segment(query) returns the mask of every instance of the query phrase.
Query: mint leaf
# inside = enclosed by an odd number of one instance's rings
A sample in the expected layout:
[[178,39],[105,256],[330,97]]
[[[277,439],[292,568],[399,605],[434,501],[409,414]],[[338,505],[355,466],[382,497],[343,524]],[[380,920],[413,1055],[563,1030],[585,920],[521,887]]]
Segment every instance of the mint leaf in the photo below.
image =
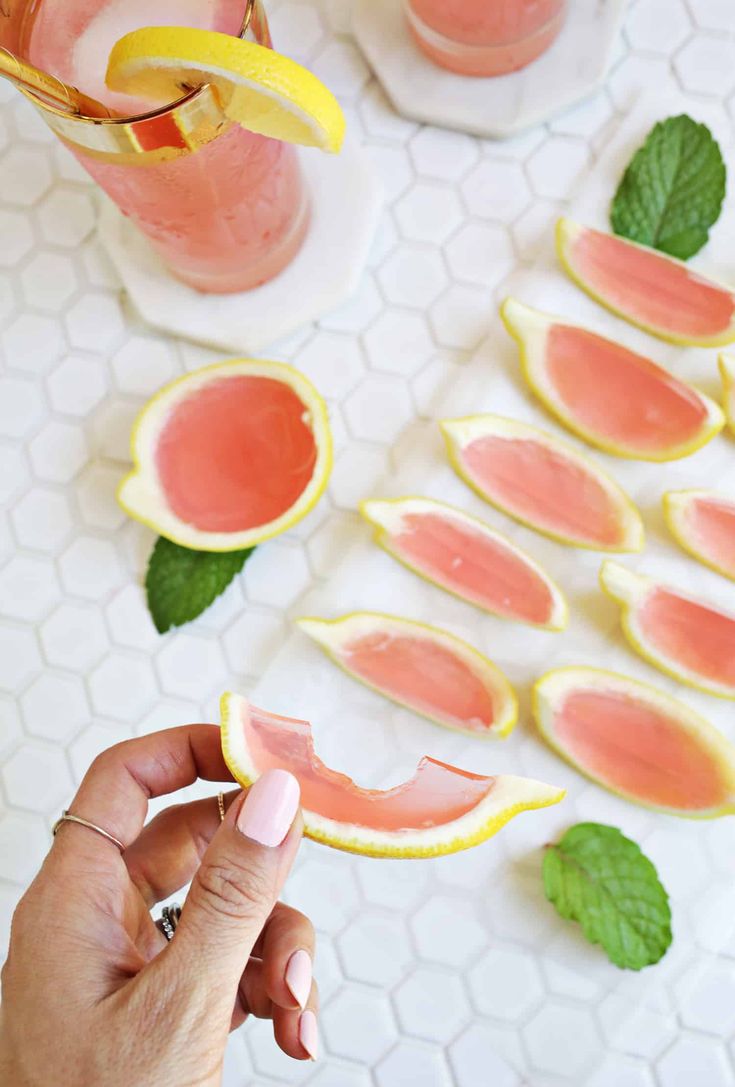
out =
[[627,167],[613,200],[611,210],[611,223],[615,233],[684,260],[698,252],[707,242],[709,229],[719,217],[725,193],[726,168],[719,146],[707,127],[686,115],[679,115],[656,124]]
[[223,591],[241,569],[254,548],[223,553],[198,551],[182,547],[160,536],[150,557],[146,578],[146,587],[148,607],[158,633],[164,633],[173,627],[187,623],[202,613]]
[[557,844],[548,847],[544,855],[543,870],[545,893],[562,917],[580,922],[587,940],[602,946],[611,961],[618,967],[637,970],[659,961],[671,943],[671,915],[667,893],[658,878],[655,867],[643,854],[638,845],[623,835],[617,828],[595,823],[580,823],[568,830]]

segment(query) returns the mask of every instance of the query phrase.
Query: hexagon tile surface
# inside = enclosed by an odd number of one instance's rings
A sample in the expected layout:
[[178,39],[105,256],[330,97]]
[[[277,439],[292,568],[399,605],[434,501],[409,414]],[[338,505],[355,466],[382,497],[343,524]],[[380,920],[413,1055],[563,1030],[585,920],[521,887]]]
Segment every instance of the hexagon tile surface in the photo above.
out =
[[[380,178],[387,200],[362,276],[349,299],[279,340],[268,353],[302,367],[328,399],[337,455],[327,494],[317,508],[288,535],[259,549],[226,594],[196,624],[160,638],[146,613],[141,583],[154,536],[121,516],[113,491],[128,466],[128,436],[135,413],[160,383],[216,359],[219,352],[154,330],[137,315],[95,231],[101,200],[86,175],[9,85],[0,84],[0,959],[4,954],[13,907],[49,846],[49,828],[97,752],[119,740],[186,721],[216,719],[216,694],[224,684],[250,692],[282,648],[305,593],[331,578],[346,548],[365,537],[354,504],[398,468],[428,426],[438,392],[463,371],[485,336],[509,275],[532,264],[579,176],[594,162],[643,86],[684,93],[724,145],[732,146],[735,111],[735,16],[730,0],[632,0],[606,85],[583,103],[503,143],[398,117],[350,32],[354,0],[266,0],[276,44],[321,75],[344,103],[352,135]],[[296,1066],[277,1051],[265,1025],[255,1022],[233,1036],[225,1065],[225,1087],[639,1087],[735,1087],[735,885],[730,832],[722,819],[692,835],[587,786],[576,793],[577,816],[621,824],[654,858],[677,901],[681,936],[657,971],[613,980],[608,962],[556,916],[541,899],[531,818],[490,847],[424,864],[349,858],[305,842],[284,897],[313,917],[319,933],[316,973],[321,989],[322,1060]],[[350,695],[355,727],[367,731],[381,712],[384,744],[350,752],[340,738],[341,708],[314,724],[323,757],[371,784],[414,764],[428,726],[364,693]],[[487,769],[512,769],[569,784],[578,780],[528,734],[515,747],[486,753]],[[385,592],[399,584],[405,610],[432,608],[437,600],[382,556]],[[435,742],[456,762],[470,757],[466,739],[448,734]],[[550,811],[544,829],[551,838],[572,820],[561,808]],[[461,626],[463,614],[444,601],[447,624]],[[572,1053],[558,1043],[571,1031],[578,1041]],[[499,642],[488,636],[484,649],[500,659]],[[532,642],[548,659],[550,643]]]

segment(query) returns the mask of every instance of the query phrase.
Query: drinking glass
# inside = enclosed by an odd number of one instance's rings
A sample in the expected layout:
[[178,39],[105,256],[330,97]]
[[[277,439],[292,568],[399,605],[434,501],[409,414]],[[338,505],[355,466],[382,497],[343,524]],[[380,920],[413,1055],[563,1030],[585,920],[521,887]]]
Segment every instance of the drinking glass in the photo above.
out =
[[266,17],[259,0],[4,0],[0,13],[0,44],[127,115],[111,119],[69,115],[29,93],[28,97],[48,125],[113,201],[144,232],[173,275],[202,292],[226,293],[250,289],[276,276],[298,253],[309,226],[309,201],[294,146],[247,131],[225,117],[214,90],[206,84],[164,108],[147,109],[144,103],[108,92],[103,82],[111,45],[126,32],[142,25],[201,25],[206,10],[209,27],[245,37],[272,48]]
[[461,75],[486,77],[503,75],[524,67],[541,55],[553,42],[561,29],[566,12],[567,0],[405,0],[407,16],[411,32],[424,53],[438,65]]

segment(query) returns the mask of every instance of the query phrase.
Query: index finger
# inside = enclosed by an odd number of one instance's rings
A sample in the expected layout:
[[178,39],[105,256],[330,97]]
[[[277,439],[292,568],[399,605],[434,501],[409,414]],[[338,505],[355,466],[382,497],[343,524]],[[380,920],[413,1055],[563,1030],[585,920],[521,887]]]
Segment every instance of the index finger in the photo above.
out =
[[[137,838],[145,823],[149,799],[179,790],[200,778],[212,781],[234,781],[222,755],[219,726],[196,724],[164,730],[117,744],[98,755],[88,770],[70,807],[70,812],[98,825],[127,847]],[[61,824],[70,843],[73,837],[80,841],[82,833],[89,839],[95,838],[101,847],[110,848],[103,837],[85,828],[69,836],[68,829],[72,824]]]

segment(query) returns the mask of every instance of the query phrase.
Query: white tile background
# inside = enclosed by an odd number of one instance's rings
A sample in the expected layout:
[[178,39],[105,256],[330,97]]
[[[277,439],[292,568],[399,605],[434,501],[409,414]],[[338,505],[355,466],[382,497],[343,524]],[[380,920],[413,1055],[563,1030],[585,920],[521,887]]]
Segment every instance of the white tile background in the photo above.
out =
[[[119,512],[112,492],[126,466],[130,421],[147,396],[164,380],[218,357],[213,352],[152,334],[131,312],[94,234],[96,196],[86,177],[17,94],[0,85],[0,757],[0,945],[15,902],[48,847],[48,828],[96,752],[124,737],[190,719],[216,719],[216,698],[224,684],[251,689],[282,642],[304,591],[330,573],[355,524],[354,504],[401,456],[401,435],[456,366],[467,360],[487,332],[492,301],[509,271],[534,261],[539,240],[641,86],[682,91],[707,110],[714,126],[731,132],[735,107],[735,12],[728,0],[633,0],[607,89],[551,122],[503,145],[406,122],[394,114],[349,36],[349,0],[269,2],[274,40],[309,65],[339,94],[386,187],[389,202],[360,290],[352,301],[269,352],[302,367],[328,397],[338,451],[328,496],[296,530],[256,552],[238,583],[196,625],[159,639],[147,618],[140,585],[153,536]],[[367,863],[337,870],[323,849],[308,845],[290,886],[290,897],[315,915],[322,938],[317,969],[323,995],[325,1059],[316,1067],[287,1061],[259,1023],[241,1033],[228,1056],[228,1084],[305,1084],[321,1087],[507,1087],[584,1082],[595,1087],[734,1087],[735,945],[693,987],[684,971],[673,989],[678,1007],[648,1007],[623,1038],[610,1034],[619,1017],[609,998],[595,1006],[600,990],[591,954],[584,995],[564,967],[564,936],[553,976],[542,977],[526,949],[544,938],[544,917],[515,916],[516,951],[494,949],[489,922],[474,904],[477,876],[472,853],[459,856],[442,872],[446,894],[426,899],[424,865]],[[697,853],[684,857],[674,837],[660,845],[672,878],[701,891]],[[721,856],[721,882],[708,898],[709,911],[732,911],[733,858]],[[603,1038],[610,1051],[609,1062],[587,1079],[584,1063]],[[553,1048],[553,1037],[571,1026],[579,1039],[575,1054]],[[710,953],[706,912],[693,917],[704,952]],[[498,978],[506,979],[502,1004],[493,998]],[[507,873],[499,873],[495,892],[500,902]],[[513,1068],[538,1068],[524,1080]],[[568,996],[590,1001],[581,1011]],[[604,818],[597,800],[589,817]]]
[[[512,679],[521,695],[521,724],[503,744],[484,743],[431,727],[358,685],[328,663],[308,639],[296,631],[272,661],[252,694],[257,703],[287,714],[309,713],[318,750],[328,764],[370,786],[389,787],[411,775],[422,752],[483,773],[522,772],[568,788],[563,805],[516,820],[487,846],[460,856],[421,862],[421,901],[395,902],[392,914],[411,934],[415,950],[401,970],[401,981],[383,988],[383,1000],[397,1011],[400,1033],[432,1040],[451,1056],[472,1023],[493,1026],[493,1055],[504,1058],[536,1087],[594,1082],[606,1058],[624,1065],[629,1054],[656,1063],[679,1036],[692,1000],[704,1009],[699,1022],[716,1021],[703,997],[731,966],[735,915],[735,822],[731,819],[702,824],[651,813],[610,796],[561,763],[529,725],[527,695],[538,674],[558,665],[583,663],[620,670],[656,683],[693,705],[735,740],[730,703],[693,692],[654,672],[630,652],[620,635],[617,608],[598,591],[599,555],[560,546],[508,521],[472,495],[449,468],[435,421],[417,422],[402,434],[391,474],[375,487],[380,495],[426,494],[451,502],[486,519],[530,551],[563,586],[571,603],[571,623],[563,635],[536,632],[486,616],[410,575],[372,543],[365,526],[329,580],[316,586],[302,603],[305,614],[336,615],[365,607],[405,614],[449,630],[490,654]],[[610,822],[638,841],[658,867],[673,901],[674,946],[656,968],[633,977],[611,966],[548,908],[540,880],[542,846],[580,818]],[[665,487],[735,484],[731,439],[725,434],[692,457],[666,467],[597,456],[624,485],[644,513],[648,534],[645,553],[626,562],[733,606],[735,596],[716,574],[692,563],[671,542],[661,523],[660,496]],[[561,273],[548,234],[536,265],[506,280],[503,287],[530,303],[574,318],[650,354],[678,373],[715,391],[715,352],[667,347],[599,309]],[[451,372],[425,413],[443,417],[488,409],[558,430],[519,382],[517,348],[493,313],[486,338],[473,358]],[[644,95],[620,123],[575,194],[570,211],[583,222],[605,226],[611,192],[627,161],[657,118],[686,107],[695,117],[709,116],[709,108],[667,93],[663,99]],[[424,999],[410,1022],[401,1006],[406,988],[413,1002],[435,986],[425,962],[438,962],[449,975],[450,1026],[431,1024]],[[735,208],[729,203],[706,252],[696,263],[726,277],[731,271]],[[361,882],[373,861],[324,852],[318,882],[331,870],[331,884]],[[462,939],[466,927],[485,933],[484,946],[468,953]],[[430,938],[418,941],[417,914],[435,917]],[[300,883],[286,887],[290,901],[300,906],[308,880],[299,873]],[[717,124],[718,138],[729,155],[733,132]],[[334,1004],[361,982],[348,977]],[[482,1083],[483,1051],[476,1051],[475,1074]],[[309,899],[318,926],[323,923],[320,904]],[[456,911],[458,924],[447,925],[448,908]],[[354,916],[364,916],[365,904],[356,905]],[[436,1000],[435,1015],[448,1011]],[[307,868],[312,847],[302,853]],[[331,1000],[323,1014],[328,1027]]]

